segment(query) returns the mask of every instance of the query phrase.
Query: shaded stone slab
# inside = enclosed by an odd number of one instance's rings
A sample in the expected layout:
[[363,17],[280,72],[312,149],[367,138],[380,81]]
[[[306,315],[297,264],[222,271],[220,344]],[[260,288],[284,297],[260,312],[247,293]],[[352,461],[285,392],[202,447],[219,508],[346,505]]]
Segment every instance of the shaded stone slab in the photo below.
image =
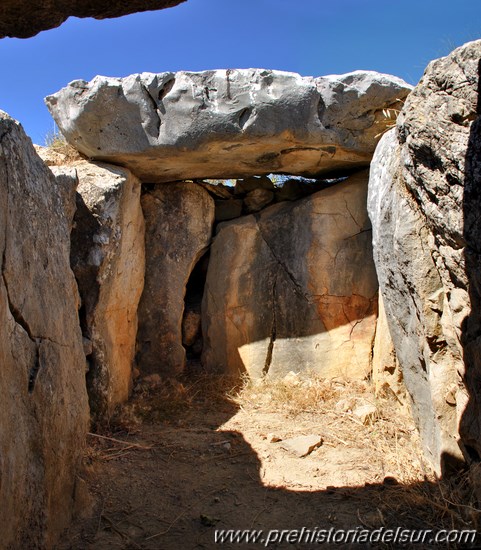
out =
[[186,355],[182,342],[182,325],[184,309],[184,300],[188,279],[195,265],[207,249],[211,240],[215,209],[214,200],[204,188],[193,183],[177,183],[160,186],[142,196],[142,204],[146,225],[146,267],[145,284],[139,307],[139,327],[137,341],[137,361],[142,374],[157,373],[165,377],[172,377],[181,373],[185,365]]
[[481,135],[479,117],[479,60],[481,56],[481,41],[475,41],[430,64],[419,84],[408,98],[398,121],[397,128],[382,139],[374,156],[371,173],[369,211],[373,225],[374,253],[390,331],[407,388],[413,400],[413,410],[421,435],[426,454],[438,472],[457,464],[464,457],[481,456],[481,412],[479,391],[481,348],[479,337],[481,302],[479,241],[481,237],[479,191],[481,168]]
[[77,280],[82,301],[82,319],[84,336],[89,339],[91,350],[89,358],[88,387],[92,417],[100,422],[108,420],[117,405],[127,400],[132,386],[132,370],[135,353],[137,326],[137,309],[143,287],[145,262],[144,221],[140,201],[140,182],[125,169],[108,165],[83,161],[74,164],[79,180],[76,211],[72,236],[71,264]]

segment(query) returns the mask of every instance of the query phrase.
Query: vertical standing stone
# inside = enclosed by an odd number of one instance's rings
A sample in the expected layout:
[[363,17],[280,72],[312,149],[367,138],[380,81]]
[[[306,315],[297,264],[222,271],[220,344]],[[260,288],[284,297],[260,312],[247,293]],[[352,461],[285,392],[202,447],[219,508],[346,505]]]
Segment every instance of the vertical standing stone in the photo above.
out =
[[206,190],[192,182],[158,185],[154,190],[143,195],[142,203],[146,224],[146,270],[145,285],[139,308],[138,363],[142,373],[158,373],[166,377],[174,377],[184,370],[186,356],[182,343],[182,324],[186,286],[190,275],[195,265],[207,249],[211,240],[215,209],[214,201]]
[[82,319],[84,335],[90,342],[88,388],[92,416],[97,421],[108,420],[117,405],[127,400],[132,386],[132,368],[134,359],[137,328],[137,309],[143,287],[145,262],[144,243],[144,221],[140,203],[140,183],[128,170],[100,163],[79,162],[75,164],[79,180],[72,244],[71,263],[77,279],[82,300]]
[[370,373],[370,358],[375,330],[377,307],[377,280],[372,258],[370,221],[367,216],[366,201],[368,173],[364,171],[335,186],[321,191],[299,201],[274,205],[257,214],[222,224],[212,246],[203,304],[204,364],[208,369],[236,375],[246,371],[252,378],[267,375],[275,377],[283,376],[290,371],[313,371],[327,377],[364,378]]
[[37,155],[20,125],[0,111],[0,250],[2,276],[0,280],[0,518],[2,546],[6,548],[50,548],[71,519],[76,474],[83,451],[88,422],[88,412],[85,379],[86,366],[78,317],[78,296],[74,277],[69,264],[71,219],[65,214],[67,195],[58,186],[55,178]]
[[383,394],[391,392],[402,404],[406,403],[407,397],[402,375],[390,333],[383,302],[382,295],[379,294],[378,315],[372,358],[372,378],[376,394]]

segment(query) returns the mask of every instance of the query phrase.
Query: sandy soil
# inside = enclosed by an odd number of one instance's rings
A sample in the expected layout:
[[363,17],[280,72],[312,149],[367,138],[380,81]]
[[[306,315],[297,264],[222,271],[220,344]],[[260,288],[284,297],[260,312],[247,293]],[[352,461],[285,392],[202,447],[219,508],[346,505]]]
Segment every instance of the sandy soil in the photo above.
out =
[[[439,488],[421,460],[417,435],[411,420],[390,401],[381,401],[371,394],[368,387],[357,388],[353,399],[352,388],[342,385],[319,406],[298,411],[290,393],[287,402],[265,399],[266,392],[261,387],[235,403],[201,384],[186,389],[180,385],[174,398],[155,388],[141,389],[110,430],[89,436],[84,472],[79,485],[76,522],[62,540],[59,549],[159,549],[262,548],[262,544],[214,543],[215,529],[307,529],[400,527],[438,529],[458,518],[439,494]],[[305,457],[296,456],[283,448],[284,442],[295,435],[321,435],[323,444]],[[396,548],[400,545],[300,544],[272,543],[268,548]],[[365,424],[353,414],[349,404],[354,400],[373,401],[380,412]],[[418,544],[416,548],[430,547]]]

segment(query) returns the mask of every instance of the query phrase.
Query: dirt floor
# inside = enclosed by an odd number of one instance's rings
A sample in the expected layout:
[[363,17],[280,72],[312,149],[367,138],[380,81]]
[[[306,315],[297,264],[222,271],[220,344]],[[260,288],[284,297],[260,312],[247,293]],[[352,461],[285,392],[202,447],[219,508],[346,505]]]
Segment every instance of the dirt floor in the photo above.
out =
[[[59,549],[154,549],[158,550],[228,548],[429,548],[428,544],[404,545],[380,544],[327,544],[276,542],[269,543],[215,543],[215,530],[227,529],[285,530],[290,529],[367,529],[404,527],[417,529],[476,528],[479,515],[463,476],[449,483],[439,483],[422,461],[417,434],[410,418],[398,405],[394,397],[375,397],[369,384],[290,379],[274,383],[249,384],[240,394],[225,391],[227,383],[201,377],[193,381],[164,385],[154,378],[138,384],[133,400],[122,411],[110,428],[89,436],[83,478],[79,483],[76,522],[63,539]],[[289,438],[308,435],[317,436],[318,447],[302,458],[289,449]],[[365,416],[359,408],[374,404],[376,409]],[[461,548],[466,546],[451,544],[448,548]]]

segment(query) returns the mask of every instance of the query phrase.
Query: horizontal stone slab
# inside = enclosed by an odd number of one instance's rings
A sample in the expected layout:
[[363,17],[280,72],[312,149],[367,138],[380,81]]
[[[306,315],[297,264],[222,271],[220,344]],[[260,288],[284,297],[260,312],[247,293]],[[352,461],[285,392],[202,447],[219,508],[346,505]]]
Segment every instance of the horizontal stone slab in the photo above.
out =
[[135,74],[122,79],[97,76],[90,83],[79,79],[45,100],[60,130],[70,144],[91,159],[106,161],[127,167],[143,181],[155,183],[197,178],[238,177],[278,172],[307,176],[316,176],[340,169],[351,169],[368,165],[380,135],[393,121],[391,117],[412,88],[399,78],[374,72],[364,71],[314,78],[286,72],[258,69],[228,70],[150,74]]

